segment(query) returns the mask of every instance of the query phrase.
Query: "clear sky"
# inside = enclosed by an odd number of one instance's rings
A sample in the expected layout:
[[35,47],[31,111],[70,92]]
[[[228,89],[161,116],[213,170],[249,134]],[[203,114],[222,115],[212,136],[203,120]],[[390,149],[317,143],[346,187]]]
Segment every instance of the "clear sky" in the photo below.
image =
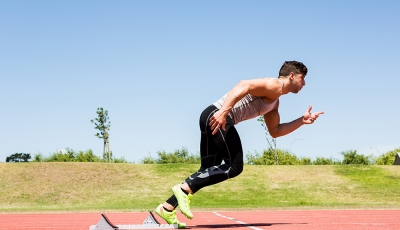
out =
[[[281,122],[288,122],[300,117],[312,103],[314,111],[325,111],[313,125],[305,126],[288,135],[277,139],[277,148],[289,150],[301,157],[326,157],[341,158],[340,152],[352,149],[362,154],[378,154],[400,147],[400,74],[400,1],[365,0],[361,1],[177,1],[80,1],[16,1],[0,1],[0,102],[1,140],[0,161],[4,162],[6,157],[14,153],[49,154],[67,147],[77,150],[92,149],[96,155],[102,155],[102,141],[93,135],[97,132],[90,120],[97,116],[96,109],[101,106],[108,111],[111,122],[110,146],[114,156],[137,162],[149,155],[156,157],[159,150],[171,151],[185,147],[192,153],[198,152],[200,136],[198,120],[203,109],[218,99],[242,79],[277,77],[279,69],[285,60],[299,60],[309,68],[305,86],[300,93],[282,96],[280,100]],[[268,146],[261,123],[254,119],[237,125],[245,153],[264,150]]]

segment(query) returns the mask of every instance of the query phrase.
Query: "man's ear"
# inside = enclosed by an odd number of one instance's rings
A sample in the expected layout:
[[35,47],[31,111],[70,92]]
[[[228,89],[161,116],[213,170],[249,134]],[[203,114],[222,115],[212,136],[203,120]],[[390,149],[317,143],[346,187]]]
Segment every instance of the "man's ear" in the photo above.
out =
[[289,80],[293,80],[295,75],[293,72],[290,72],[289,76]]

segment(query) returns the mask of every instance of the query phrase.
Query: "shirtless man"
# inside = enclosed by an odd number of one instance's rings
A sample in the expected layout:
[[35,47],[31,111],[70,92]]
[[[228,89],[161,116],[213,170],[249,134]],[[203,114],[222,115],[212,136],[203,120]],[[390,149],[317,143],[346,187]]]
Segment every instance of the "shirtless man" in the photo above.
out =
[[181,184],[176,185],[172,189],[173,195],[165,202],[156,208],[156,213],[170,224],[178,224],[179,228],[185,228],[186,224],[178,221],[176,217],[176,213],[175,209],[179,206],[180,210],[187,218],[192,219],[193,215],[190,209],[190,201],[194,193],[206,186],[212,185],[237,176],[243,171],[243,152],[240,138],[234,126],[240,122],[263,115],[267,127],[270,135],[275,138],[288,134],[305,124],[312,124],[323,112],[311,113],[312,106],[310,106],[302,116],[288,123],[280,123],[280,116],[278,111],[279,105],[279,97],[288,93],[298,93],[305,85],[305,77],[307,73],[307,68],[303,63],[295,61],[286,61],[280,69],[278,78],[266,78],[240,81],[236,86],[220,99],[205,109],[200,116],[201,141],[200,145],[201,165],[199,170],[190,176]]

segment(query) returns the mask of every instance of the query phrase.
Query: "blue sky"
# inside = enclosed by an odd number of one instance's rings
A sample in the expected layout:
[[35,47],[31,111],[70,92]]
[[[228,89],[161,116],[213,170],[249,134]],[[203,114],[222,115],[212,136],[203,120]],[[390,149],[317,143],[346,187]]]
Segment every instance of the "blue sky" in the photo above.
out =
[[[198,119],[203,109],[218,99],[242,79],[277,77],[279,69],[285,60],[301,60],[309,69],[305,86],[299,94],[284,95],[280,100],[281,122],[288,122],[301,116],[311,103],[315,111],[325,112],[315,124],[302,127],[294,132],[277,140],[277,148],[290,150],[300,157],[326,157],[341,158],[340,152],[353,149],[362,154],[377,154],[400,147],[399,97],[400,27],[400,1],[155,1],[17,1],[0,1],[0,52],[1,140],[0,161],[5,161],[5,157],[18,152],[47,155],[67,147],[77,150],[92,149],[97,156],[102,154],[102,141],[93,135],[97,132],[90,120],[96,117],[96,108],[101,107],[108,110],[111,122],[110,143],[114,156],[137,162],[149,155],[156,157],[156,151],[171,151],[185,147],[192,153],[198,152],[200,136]],[[264,150],[268,147],[261,124],[254,119],[237,125],[245,153]]]

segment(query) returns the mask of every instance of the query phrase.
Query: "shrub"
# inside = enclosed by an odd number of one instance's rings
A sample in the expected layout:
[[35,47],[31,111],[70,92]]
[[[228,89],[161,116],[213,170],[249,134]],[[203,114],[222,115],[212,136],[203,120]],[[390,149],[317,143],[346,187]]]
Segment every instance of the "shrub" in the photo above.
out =
[[80,151],[76,154],[75,155],[75,161],[80,162],[99,162],[100,160],[98,156],[94,155],[92,150],[90,149],[85,152],[84,151]]
[[341,164],[341,162],[331,158],[318,157],[317,156],[315,161],[313,161],[313,165],[334,165]]
[[111,159],[111,163],[128,163],[126,159],[124,157],[118,158],[112,157]]
[[140,161],[142,162],[140,163],[147,164],[167,164],[176,163],[195,164],[199,164],[200,162],[200,158],[199,154],[190,154],[186,147],[181,147],[183,148],[179,150],[175,150],[175,151],[171,153],[167,153],[166,151],[162,150],[157,152],[158,158],[156,159],[151,158],[153,157],[146,157]]
[[304,158],[300,158],[300,160],[299,164],[302,165],[312,165],[312,161],[311,158],[305,157]]
[[139,161],[143,164],[157,164],[157,159],[152,158],[149,153],[149,156],[142,159]]
[[357,154],[357,150],[347,150],[349,151],[344,151],[340,153],[344,156],[342,163],[343,164],[349,164],[366,165],[374,164],[373,159],[371,156],[366,156],[361,154]]
[[376,160],[376,164],[379,165],[393,165],[394,163],[397,152],[400,152],[400,148],[393,150],[383,154],[379,156]]
[[39,154],[35,154],[33,160],[33,162],[42,162],[43,161],[43,157],[42,153],[37,153]]
[[[250,153],[246,154],[246,160],[247,164],[254,165],[274,165],[275,163],[275,152],[272,148],[268,148],[270,149],[264,150],[262,154],[258,153],[257,151],[253,154]],[[309,158],[300,158],[295,155],[288,152],[289,151],[277,149],[276,151],[278,156],[278,163],[281,165],[308,165],[312,163],[311,159]]]
[[[33,162],[107,162],[107,160],[106,159],[102,159],[98,156],[94,154],[92,150],[90,149],[86,151],[80,151],[76,152],[72,149],[68,148],[66,148],[66,152],[64,153],[60,151],[51,154],[49,155],[51,156],[45,157],[40,153],[34,156]],[[111,158],[111,163],[127,163],[123,156],[122,158]]]
[[274,154],[273,149],[269,148],[271,149],[265,150],[264,150],[262,154],[261,154],[256,151],[255,151],[254,155],[251,153],[246,154],[246,162],[250,165],[273,165],[275,161],[274,160]]

